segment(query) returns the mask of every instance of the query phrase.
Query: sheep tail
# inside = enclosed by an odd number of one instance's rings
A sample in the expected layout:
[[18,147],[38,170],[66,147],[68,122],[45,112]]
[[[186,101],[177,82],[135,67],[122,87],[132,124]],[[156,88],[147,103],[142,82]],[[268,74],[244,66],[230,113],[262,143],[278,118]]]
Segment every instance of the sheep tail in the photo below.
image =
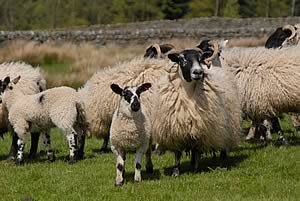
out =
[[81,103],[76,102],[77,119],[77,124],[82,132],[82,135],[86,135],[88,128],[88,124],[86,118],[86,116],[83,104]]

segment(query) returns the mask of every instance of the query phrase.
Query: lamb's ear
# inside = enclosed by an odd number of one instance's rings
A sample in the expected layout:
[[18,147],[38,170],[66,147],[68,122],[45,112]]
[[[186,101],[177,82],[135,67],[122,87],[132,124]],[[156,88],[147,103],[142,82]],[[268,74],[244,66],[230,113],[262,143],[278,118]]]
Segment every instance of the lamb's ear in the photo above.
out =
[[147,91],[150,87],[151,89],[152,84],[151,86],[151,83],[145,83],[141,85],[136,89],[137,96],[138,95],[142,94],[140,93]]
[[14,78],[11,82],[15,84],[17,84],[21,77],[20,74],[18,77]]
[[6,77],[5,77],[2,83],[2,91],[4,91],[10,82],[10,77],[8,76]]
[[111,88],[114,93],[115,91],[115,93],[120,95],[121,97],[122,95],[123,90],[120,86],[119,88],[119,85],[115,84],[111,84]]
[[174,62],[178,64],[179,63],[181,58],[180,59],[180,54],[178,53],[169,53],[168,56],[169,59]]

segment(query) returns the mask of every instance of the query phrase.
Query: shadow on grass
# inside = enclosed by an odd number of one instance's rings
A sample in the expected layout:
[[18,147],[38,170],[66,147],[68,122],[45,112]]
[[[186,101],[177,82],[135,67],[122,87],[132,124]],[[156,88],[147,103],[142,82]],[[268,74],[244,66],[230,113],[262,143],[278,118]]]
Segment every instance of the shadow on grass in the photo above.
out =
[[109,148],[105,150],[101,150],[100,148],[98,149],[94,149],[96,148],[92,149],[93,154],[94,153],[101,154],[108,154],[112,153],[111,149]]
[[[190,161],[186,161],[182,163],[181,162],[180,170],[180,174],[185,174],[190,173],[194,174],[206,172],[210,172],[214,170],[219,169],[229,170],[233,167],[235,167],[247,158],[248,158],[248,155],[244,154],[243,154],[235,156],[229,157],[225,159],[215,158],[204,158],[200,159],[200,165],[198,170],[196,172],[190,163]],[[173,166],[169,167],[164,168],[164,174],[168,176],[172,176]]]
[[[159,170],[160,169],[156,169],[152,172],[154,173],[148,173],[144,170],[143,169],[141,173],[142,177],[142,181],[145,180],[143,181],[152,180],[159,180],[161,176],[161,174]],[[125,172],[125,182],[128,183],[135,183],[134,180],[134,172]]]

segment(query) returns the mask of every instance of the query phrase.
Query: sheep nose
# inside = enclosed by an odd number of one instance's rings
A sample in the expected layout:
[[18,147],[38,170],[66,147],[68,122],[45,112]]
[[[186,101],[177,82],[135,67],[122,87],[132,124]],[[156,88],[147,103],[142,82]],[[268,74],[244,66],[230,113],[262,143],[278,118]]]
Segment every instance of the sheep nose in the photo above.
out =
[[202,69],[195,69],[194,71],[193,69],[192,76],[194,80],[198,80],[203,78],[204,72]]
[[134,101],[131,105],[131,107],[132,111],[136,112],[139,111],[140,107],[140,103],[138,101]]

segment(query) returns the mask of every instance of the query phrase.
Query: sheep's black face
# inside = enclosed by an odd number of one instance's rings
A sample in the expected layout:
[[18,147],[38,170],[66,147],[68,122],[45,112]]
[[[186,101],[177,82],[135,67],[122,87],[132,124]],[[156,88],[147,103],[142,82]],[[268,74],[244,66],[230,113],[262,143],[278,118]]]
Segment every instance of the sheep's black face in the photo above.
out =
[[126,87],[123,89],[118,86],[119,85],[113,84],[111,85],[111,89],[116,93],[122,96],[122,98],[129,106],[132,111],[135,112],[139,111],[141,106],[140,101],[140,94],[145,91],[149,89],[151,86],[151,84],[149,83],[145,83],[137,87]]
[[280,28],[277,28],[275,32],[267,39],[265,46],[267,48],[277,48],[281,47],[285,40],[290,36],[291,36],[292,32],[289,30],[283,30],[281,26]]
[[169,59],[170,59],[180,65],[181,70],[183,78],[188,82],[190,82],[194,80],[201,80],[201,82],[204,78],[204,70],[201,64],[202,59],[203,60],[201,52],[194,49],[188,49],[178,53],[172,53],[168,55]]

